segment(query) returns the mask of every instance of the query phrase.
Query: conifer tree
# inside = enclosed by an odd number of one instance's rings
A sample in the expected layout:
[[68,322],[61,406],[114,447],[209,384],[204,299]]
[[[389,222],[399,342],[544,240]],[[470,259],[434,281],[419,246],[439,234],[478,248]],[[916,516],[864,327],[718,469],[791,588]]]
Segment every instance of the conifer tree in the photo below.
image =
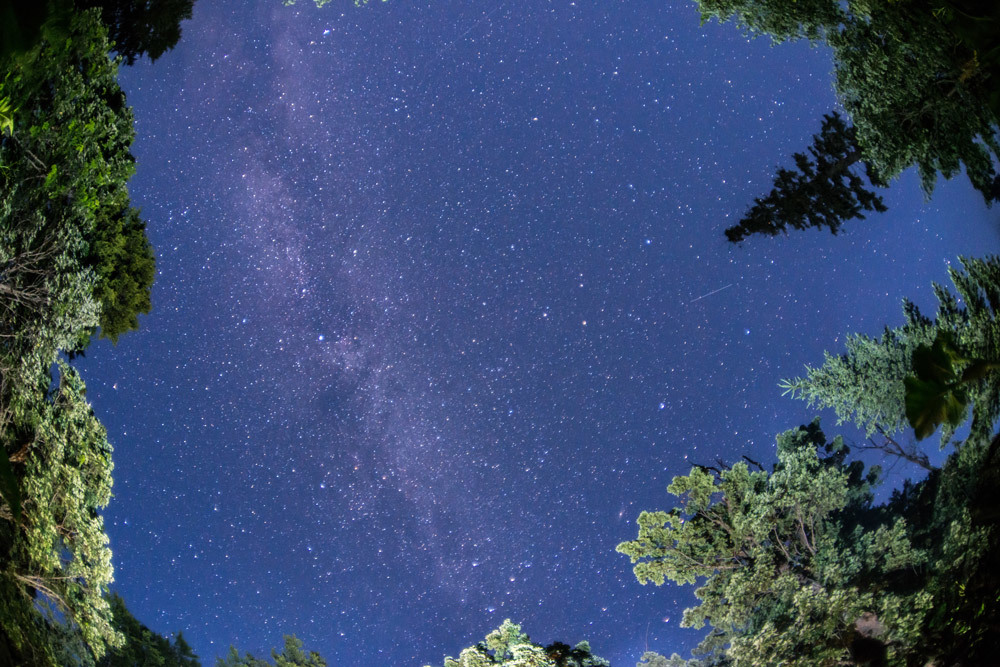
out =
[[[904,325],[893,329],[886,328],[880,339],[859,335],[848,337],[845,352],[837,357],[827,353],[822,367],[807,367],[805,377],[782,381],[787,394],[809,401],[810,406],[834,409],[841,422],[850,421],[871,434],[879,430],[891,433],[907,428],[907,378],[915,377],[914,354],[922,347],[931,348],[940,334],[946,334],[962,357],[955,359],[957,375],[964,376],[976,361],[987,365],[983,372],[969,373],[961,388],[964,395],[962,417],[964,421],[968,405],[972,404],[972,433],[981,439],[989,438],[1000,413],[1000,373],[989,370],[989,364],[1000,361],[1000,322],[996,319],[1000,305],[1000,258],[992,256],[984,259],[960,259],[961,269],[953,268],[949,271],[956,295],[939,285],[933,285],[940,306],[934,320],[924,316],[913,302],[904,301]],[[944,424],[943,439],[949,439],[957,424]]]
[[[917,167],[925,193],[931,195],[938,175],[949,178],[963,171],[988,203],[1000,198],[1000,180],[995,165],[1000,156],[994,66],[988,57],[981,62],[974,47],[988,42],[964,39],[934,15],[930,3],[815,0],[698,0],[703,19],[736,20],[751,35],[766,35],[776,42],[798,39],[827,43],[833,51],[835,90],[850,119],[852,138],[873,184],[888,183],[909,167]],[[779,174],[774,192],[756,205],[745,230],[728,230],[729,240],[738,240],[755,231],[765,231],[790,224],[781,214],[802,210],[800,182],[792,173]],[[860,210],[880,210],[864,188],[817,189],[816,194],[833,199],[810,205],[823,213],[857,217]],[[839,227],[820,216],[808,226]],[[792,197],[787,205],[777,200],[782,196]],[[854,198],[860,208],[848,204]]]
[[771,193],[762,199],[758,198],[739,224],[725,230],[728,241],[739,242],[752,234],[776,235],[787,231],[787,227],[798,229],[826,227],[835,235],[844,221],[855,218],[864,219],[864,211],[887,211],[881,198],[870,189],[870,185],[884,186],[866,165],[864,170],[868,181],[851,169],[856,165],[863,165],[861,148],[857,144],[854,128],[848,125],[838,113],[824,115],[821,132],[815,136],[807,155],[803,153],[794,153],[795,171],[783,168],[778,170]]

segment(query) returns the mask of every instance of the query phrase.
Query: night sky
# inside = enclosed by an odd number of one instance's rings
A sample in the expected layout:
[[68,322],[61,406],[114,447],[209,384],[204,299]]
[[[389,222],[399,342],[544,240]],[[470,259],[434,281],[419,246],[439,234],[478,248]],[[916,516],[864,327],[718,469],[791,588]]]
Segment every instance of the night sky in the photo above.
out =
[[[846,334],[901,324],[904,295],[931,309],[931,287],[962,254],[1000,253],[997,217],[963,179],[941,184],[928,203],[909,172],[886,193],[890,213],[848,223],[839,236],[812,231],[731,246],[722,234],[771,183],[774,167],[806,147],[835,102],[826,49],[747,40],[734,25],[701,25],[693,2],[422,1],[283,7],[279,0],[199,1],[175,51],[121,71],[121,80],[136,113],[138,171],[129,189],[143,211],[159,262],[151,315],[114,347],[102,340],[81,363],[91,399],[115,447],[115,496],[106,513],[119,591],[137,617],[159,632],[183,631],[207,666],[231,644],[261,655],[293,632],[333,664],[437,665],[511,617],[538,642],[587,640],[617,667],[632,666],[644,650],[687,652],[703,632],[678,628],[691,589],[641,587],[615,545],[634,536],[639,511],[669,508],[665,486],[692,463],[749,456],[772,462],[774,436],[815,416],[804,403],[781,397],[777,383],[842,348]],[[915,472],[896,465],[888,482]]]

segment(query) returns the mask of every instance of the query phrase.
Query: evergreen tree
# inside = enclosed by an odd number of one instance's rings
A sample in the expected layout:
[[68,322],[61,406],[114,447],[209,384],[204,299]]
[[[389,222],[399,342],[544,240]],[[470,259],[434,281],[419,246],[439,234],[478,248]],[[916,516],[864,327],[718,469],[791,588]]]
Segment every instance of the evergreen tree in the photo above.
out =
[[907,482],[885,505],[873,505],[871,489],[878,471],[864,472],[861,462],[849,462],[848,451],[839,438],[827,443],[816,423],[778,436],[778,461],[771,472],[752,470],[743,462],[724,469],[695,468],[686,476],[675,478],[667,490],[682,500],[673,510],[641,513],[638,539],[620,544],[618,550],[631,558],[639,582],[698,584],[699,605],[685,611],[682,625],[699,628],[711,625],[694,664],[835,666],[858,665],[992,664],[1000,647],[1000,596],[1000,534],[1000,489],[1000,437],[989,440],[970,438],[922,482]]
[[152,631],[133,616],[127,608],[123,599],[114,592],[109,598],[110,607],[113,614],[113,625],[123,636],[123,645],[109,651],[96,663],[96,667],[144,667],[149,664],[159,667],[200,667],[200,662],[180,631],[175,635],[172,642],[167,638]]
[[903,519],[879,516],[873,510],[871,488],[878,478],[878,469],[865,473],[861,463],[847,461],[849,451],[840,438],[828,443],[816,422],[778,436],[778,461],[772,472],[751,471],[745,462],[717,471],[695,467],[687,476],[675,477],[667,491],[683,499],[680,505],[667,512],[644,512],[639,516],[639,539],[619,545],[618,550],[631,558],[637,580],[661,585],[668,579],[679,584],[705,583],[695,592],[701,604],[685,611],[682,626],[700,628],[708,624],[724,639],[710,633],[700,652],[716,659],[722,650],[733,665],[797,664],[806,665],[843,664],[859,651],[859,646],[877,636],[883,652],[891,645],[913,646],[912,625],[925,611],[922,602],[889,590],[878,591],[864,582],[899,578],[923,562],[925,555],[910,544]]
[[[1000,196],[1000,181],[994,163],[1000,156],[996,118],[991,101],[995,96],[991,65],[981,63],[972,42],[963,39],[937,18],[926,3],[819,0],[698,0],[703,19],[736,20],[752,35],[769,35],[775,42],[800,38],[826,42],[833,50],[835,89],[852,122],[853,139],[870,176],[877,173],[877,181],[886,183],[911,166],[917,166],[925,192],[930,195],[939,174],[949,179],[964,167],[967,177],[989,203]],[[849,205],[853,197],[864,210],[878,210],[867,190],[839,187],[823,193],[834,198],[828,202],[812,203],[819,210],[854,217],[861,210]],[[799,179],[779,175],[773,196],[788,195],[794,200],[785,206],[769,201],[776,212],[772,221],[752,217],[746,233],[789,224],[780,217],[784,209],[801,210]],[[764,199],[759,214],[767,213],[769,199]],[[865,196],[873,208],[866,208],[861,196]],[[835,231],[836,225],[819,222]],[[735,232],[736,240],[746,235]]]
[[116,53],[121,56],[129,66],[138,58],[145,54],[153,61],[175,46],[181,35],[181,21],[192,17],[194,0],[77,0],[77,7],[81,9],[100,8],[102,22],[106,25]]
[[[302,641],[293,635],[284,635],[284,649],[279,653],[275,648],[271,651],[273,663],[273,667],[326,667],[327,663],[318,653],[304,650]],[[237,649],[231,646],[226,657],[217,659],[217,667],[272,667],[272,662],[254,657],[251,653],[241,655]]]
[[[907,427],[907,379],[916,377],[913,362],[915,353],[922,347],[930,349],[943,332],[962,355],[956,361],[956,372],[973,369],[973,359],[988,364],[1000,361],[1000,324],[996,316],[1000,303],[1000,258],[994,256],[983,259],[961,259],[962,270],[951,268],[950,273],[957,295],[938,285],[933,286],[940,306],[935,320],[925,317],[913,303],[904,300],[905,323],[900,327],[886,330],[879,339],[858,335],[847,338],[846,352],[839,356],[826,355],[823,365],[817,368],[807,367],[806,376],[782,382],[787,394],[807,400],[811,406],[834,409],[840,422],[851,421],[871,434],[879,430],[891,433]],[[963,381],[962,421],[967,413],[967,404],[972,403],[972,434],[981,439],[989,438],[1000,412],[1000,372],[975,372]],[[949,439],[955,428],[955,422],[945,425],[942,438]]]
[[[772,235],[787,231],[787,227],[798,229],[827,227],[835,235],[843,222],[855,218],[864,219],[863,211],[887,211],[880,197],[866,187],[865,179],[850,169],[855,165],[863,164],[861,148],[857,145],[854,129],[845,122],[838,113],[825,115],[820,134],[814,136],[813,146],[808,149],[809,155],[797,153],[793,156],[797,171],[782,168],[778,170],[771,193],[763,199],[757,198],[754,204],[738,225],[728,228],[725,233],[730,242],[740,242],[750,235],[760,233]],[[884,186],[866,166],[867,179],[873,185]]]

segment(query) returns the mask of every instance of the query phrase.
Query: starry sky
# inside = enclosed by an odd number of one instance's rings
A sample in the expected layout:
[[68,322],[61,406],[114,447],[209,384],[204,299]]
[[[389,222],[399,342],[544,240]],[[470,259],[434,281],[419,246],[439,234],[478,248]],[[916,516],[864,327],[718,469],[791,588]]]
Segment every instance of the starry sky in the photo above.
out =
[[[119,590],[136,616],[161,633],[182,630],[207,666],[231,644],[261,654],[293,632],[334,664],[437,665],[511,617],[538,642],[590,640],[596,652],[620,667],[634,664],[644,649],[687,652],[702,634],[678,626],[690,589],[641,587],[614,545],[635,536],[638,511],[668,507],[667,483],[695,462],[774,457],[774,436],[815,416],[804,403],[783,398],[777,383],[843,346],[845,334],[901,324],[904,295],[931,309],[931,281],[943,281],[959,255],[999,252],[997,217],[962,179],[942,184],[927,202],[913,173],[904,174],[885,195],[890,213],[848,224],[838,237],[816,231],[729,245],[722,234],[770,184],[774,168],[807,146],[835,101],[826,49],[746,39],[734,25],[700,24],[693,2],[525,0],[517,2],[401,1],[285,7],[277,0],[226,2],[200,0],[177,48],[157,61],[122,69],[121,80],[136,114],[138,172],[129,187],[142,211],[159,261],[151,315],[114,347],[102,340],[81,361],[89,395],[115,446],[115,496],[106,513]],[[915,471],[892,467],[889,484]]]

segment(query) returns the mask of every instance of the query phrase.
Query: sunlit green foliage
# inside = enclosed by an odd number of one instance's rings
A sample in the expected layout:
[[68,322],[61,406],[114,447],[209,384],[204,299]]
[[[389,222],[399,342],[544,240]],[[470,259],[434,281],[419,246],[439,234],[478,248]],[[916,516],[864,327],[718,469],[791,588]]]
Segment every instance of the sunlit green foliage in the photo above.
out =
[[673,653],[669,658],[655,652],[649,651],[645,651],[642,656],[636,667],[714,667],[716,664],[720,666],[725,664],[724,659],[717,662],[695,658],[687,659],[683,658],[678,653]]
[[145,314],[151,311],[150,289],[155,277],[155,261],[152,248],[146,236],[145,226],[138,209],[130,206],[117,212],[114,217],[102,219],[96,227],[87,262],[93,265],[97,276],[94,295],[101,305],[100,331],[102,336],[116,342],[121,334],[139,328],[138,314]]
[[527,634],[523,633],[520,626],[506,619],[499,628],[489,633],[484,641],[463,650],[457,659],[449,657],[445,658],[444,667],[609,667],[609,662],[592,654],[589,643],[584,641],[571,648],[569,645],[557,642],[544,647],[531,642]]
[[51,369],[61,353],[81,350],[99,324],[110,339],[137,325],[136,313],[148,311],[154,263],[142,222],[130,204],[126,183],[135,168],[129,149],[133,137],[132,116],[116,80],[117,64],[109,59],[106,32],[95,11],[73,15],[62,27],[65,32],[42,30],[39,43],[13,60],[0,88],[10,122],[0,142],[0,449],[16,487],[5,476],[0,515],[0,657],[15,664],[50,665],[61,662],[60,651],[76,638],[83,647],[76,655],[97,658],[121,642],[104,595],[112,579],[111,556],[100,512],[111,496],[111,450],[103,428],[86,403],[82,379],[63,360],[56,364],[58,388],[52,389]]
[[[904,642],[914,614],[922,612],[921,602],[861,584],[904,572],[922,563],[926,555],[909,544],[903,519],[880,519],[873,513],[871,488],[879,471],[865,473],[860,462],[848,463],[848,450],[840,439],[827,443],[816,422],[809,426],[783,433],[778,439],[778,462],[771,473],[752,470],[743,462],[718,472],[695,467],[688,476],[676,477],[667,490],[682,500],[672,511],[644,512],[639,517],[639,539],[619,545],[618,550],[631,558],[638,581],[660,585],[668,580],[681,584],[703,583],[696,592],[701,604],[684,612],[683,626],[700,628],[708,624],[725,638],[725,656],[736,665],[785,664],[835,664],[850,657],[854,640],[859,638],[858,623],[868,615],[878,618],[883,642]],[[718,636],[710,636],[701,653],[717,653]]]
[[[60,361],[58,387],[50,397],[15,415],[6,435],[25,441],[14,457],[20,468],[23,516],[16,524],[8,513],[1,516],[14,525],[9,535],[9,553],[1,574],[23,605],[44,612],[35,625],[58,625],[65,621],[77,629],[94,656],[101,657],[108,646],[118,646],[122,640],[111,624],[111,612],[104,595],[112,578],[111,554],[99,511],[109,502],[111,490],[111,449],[104,429],[85,400],[83,382],[72,368]],[[32,639],[6,615],[0,613],[0,628],[24,651],[23,641]],[[48,387],[48,375],[43,371],[35,386]]]
[[[97,15],[91,12],[73,17],[70,39],[53,44],[45,42],[23,57],[4,80],[1,92],[13,105],[13,134],[0,144],[0,260],[5,268],[0,295],[7,305],[0,326],[19,339],[24,350],[40,346],[70,349],[83,345],[93,327],[92,314],[99,312],[103,334],[113,339],[137,324],[136,313],[149,311],[149,292],[154,273],[152,253],[136,211],[130,205],[126,184],[135,167],[129,149],[134,135],[132,114],[116,81],[117,65],[107,57],[109,45]],[[53,340],[38,340],[46,320],[64,314],[74,324],[65,321]]]
[[944,664],[990,664],[1000,648],[1000,510],[1000,437],[993,434],[1000,407],[1000,333],[994,311],[1000,304],[1000,258],[962,261],[962,269],[950,272],[958,296],[935,285],[940,305],[936,320],[929,320],[907,301],[905,327],[886,331],[882,338],[850,337],[846,354],[785,385],[789,391],[825,407],[834,407],[842,420],[851,419],[871,432],[903,429],[908,419],[922,438],[943,422],[947,439],[972,407],[971,431],[939,469],[899,447],[884,450],[922,465],[929,473],[921,482],[906,482],[884,506],[872,503],[877,470],[866,473],[838,438],[828,444],[815,423],[778,437],[777,463],[770,473],[741,463],[723,469],[696,467],[667,487],[680,500],[672,510],[640,514],[638,539],[618,545],[631,559],[639,582],[698,584],[699,605],[685,612],[683,625],[712,628],[697,652],[698,659],[735,665]]

